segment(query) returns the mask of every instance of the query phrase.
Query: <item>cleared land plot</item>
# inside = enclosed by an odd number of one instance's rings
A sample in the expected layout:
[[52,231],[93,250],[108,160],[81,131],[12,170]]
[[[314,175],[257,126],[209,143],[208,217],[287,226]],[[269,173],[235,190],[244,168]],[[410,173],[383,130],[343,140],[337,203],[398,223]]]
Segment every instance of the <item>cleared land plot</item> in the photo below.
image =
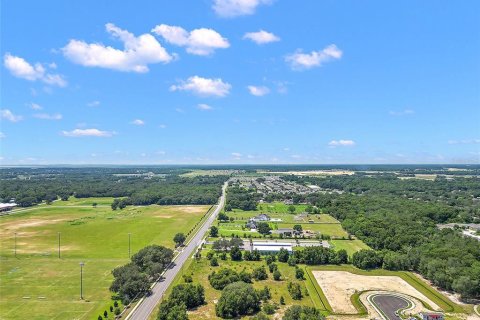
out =
[[329,241],[333,249],[337,251],[342,249],[346,250],[349,256],[351,257],[354,253],[363,249],[369,249],[371,248],[362,241],[357,239],[353,239],[355,240],[333,240]]
[[[218,259],[219,266],[215,267],[211,267],[207,258],[203,258],[199,261],[190,260],[190,265],[184,269],[182,274],[191,275],[194,283],[199,283],[203,285],[205,289],[205,298],[207,304],[189,312],[189,319],[222,319],[215,315],[215,303],[220,297],[221,291],[214,289],[210,284],[208,280],[208,275],[214,271],[218,271],[222,268],[230,268],[240,272],[245,269],[248,272],[252,272],[253,269],[259,266],[266,266],[265,261],[243,261],[239,262],[235,261]],[[253,281],[254,288],[261,289],[265,286],[269,287],[272,297],[269,302],[278,304],[281,296],[284,297],[286,305],[280,307],[277,313],[282,314],[286,308],[290,305],[296,304],[310,306],[315,306],[318,304],[313,300],[316,299],[314,292],[311,292],[309,287],[310,296],[305,296],[300,300],[293,300],[288,292],[287,286],[289,281],[299,282],[302,288],[302,294],[307,288],[308,281],[299,281],[295,279],[295,268],[289,266],[285,263],[276,262],[282,275],[282,281],[277,281],[273,280],[272,274],[267,271],[269,279],[261,281]],[[169,293],[176,284],[184,283],[183,278],[180,274],[166,292]],[[154,315],[150,316],[150,320],[156,319],[158,309],[156,309]],[[202,256],[206,255],[207,250],[202,251]],[[249,315],[240,319],[250,319]]]
[[426,303],[436,310],[440,310],[439,306],[417,290],[403,279],[397,276],[370,276],[360,275],[344,271],[312,271],[313,274],[335,313],[354,314],[358,312],[351,301],[351,296],[356,292],[371,290],[397,292],[412,296]]
[[[112,280],[111,269],[128,262],[128,233],[131,233],[131,250],[132,254],[149,244],[158,244],[173,247],[173,235],[178,232],[188,233],[203,216],[210,206],[164,206],[128,207],[123,210],[112,211],[109,207],[88,208],[47,206],[34,210],[0,218],[0,313],[3,319],[94,319],[112,304],[109,289]],[[79,282],[80,270],[79,261],[85,262],[83,277],[85,302],[79,299],[80,287]],[[57,257],[58,242],[58,232],[61,232],[61,260]],[[14,257],[14,233],[17,233],[17,258]]]

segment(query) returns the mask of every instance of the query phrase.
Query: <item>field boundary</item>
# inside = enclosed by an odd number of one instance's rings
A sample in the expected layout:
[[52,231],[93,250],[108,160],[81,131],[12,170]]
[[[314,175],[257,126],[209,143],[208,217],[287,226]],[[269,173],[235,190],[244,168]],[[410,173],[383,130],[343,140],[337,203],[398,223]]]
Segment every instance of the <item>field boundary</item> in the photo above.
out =
[[[410,272],[402,271],[391,271],[382,269],[366,270],[362,270],[349,265],[342,265],[338,266],[330,265],[326,265],[322,266],[310,266],[306,267],[308,275],[313,277],[312,271],[346,271],[357,275],[374,276],[398,276],[409,284],[414,288],[431,300],[446,312],[465,313],[465,310],[460,306],[451,301],[435,289],[414,276]],[[327,300],[320,286],[319,291],[320,299],[323,301]],[[425,308],[432,310],[432,307],[427,304],[423,301],[419,299]],[[338,314],[333,312],[333,310],[329,304],[332,314]],[[313,283],[319,285],[314,278]],[[360,312],[356,305],[353,306]]]

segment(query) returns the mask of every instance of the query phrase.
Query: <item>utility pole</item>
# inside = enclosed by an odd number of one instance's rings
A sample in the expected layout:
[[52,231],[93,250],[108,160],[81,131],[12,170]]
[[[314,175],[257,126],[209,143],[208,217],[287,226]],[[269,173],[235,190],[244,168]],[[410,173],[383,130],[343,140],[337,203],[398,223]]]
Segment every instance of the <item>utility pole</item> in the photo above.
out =
[[61,234],[62,233],[58,232],[58,257],[60,260],[61,256],[60,246],[61,244]]
[[15,238],[14,243],[14,256],[17,257],[17,234],[15,231],[14,236],[14,240]]
[[80,299],[83,300],[83,267],[85,264],[84,262],[80,262],[80,281],[81,279],[80,284]]
[[131,256],[131,233],[128,233],[128,247],[129,249],[128,248],[129,255],[129,259]]

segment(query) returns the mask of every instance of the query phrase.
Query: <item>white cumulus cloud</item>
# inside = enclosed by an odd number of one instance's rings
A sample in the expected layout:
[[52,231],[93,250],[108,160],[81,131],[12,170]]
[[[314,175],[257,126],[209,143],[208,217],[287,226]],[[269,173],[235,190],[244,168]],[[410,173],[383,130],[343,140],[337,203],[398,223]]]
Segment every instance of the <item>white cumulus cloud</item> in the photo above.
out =
[[269,93],[270,92],[269,88],[268,88],[264,86],[256,86],[250,85],[247,87],[250,93],[251,94],[255,96],[263,96]]
[[47,72],[47,70],[43,65],[39,63],[31,64],[24,59],[20,57],[11,55],[9,52],[4,55],[4,65],[10,72],[13,76],[31,81],[41,81],[49,85],[55,85],[61,87],[65,87],[67,84],[67,82],[62,75]]
[[36,110],[41,110],[44,108],[39,105],[35,103],[30,103],[29,105],[31,109]]
[[6,135],[2,132],[0,132],[0,139],[6,138]]
[[88,102],[87,105],[87,106],[92,107],[96,107],[100,105],[100,101],[95,100],[95,101]]
[[242,157],[242,154],[237,152],[232,152],[231,155],[236,158],[238,158]]
[[224,97],[229,94],[231,88],[230,84],[222,81],[222,79],[218,78],[213,79],[196,76],[192,76],[185,81],[180,81],[180,84],[176,85],[172,85],[170,88],[171,91],[190,91],[200,96],[209,96]]
[[273,0],[213,0],[213,4],[212,7],[216,14],[221,17],[230,18],[245,15],[250,15],[255,13],[257,7],[262,4],[270,4]]
[[224,49],[229,47],[230,45],[227,39],[221,36],[219,33],[212,29],[204,28],[195,29],[189,32],[181,27],[177,26],[172,26],[161,24],[152,29],[152,32],[164,38],[168,42],[177,46],[186,47],[186,52],[197,55],[212,55],[216,49]]
[[391,111],[388,113],[392,116],[402,116],[411,115],[415,113],[414,110],[408,109],[404,109],[406,110],[398,111]]
[[280,38],[272,33],[262,30],[261,30],[257,32],[252,32],[246,33],[243,37],[243,39],[248,39],[258,44],[265,44],[273,42],[280,41]]
[[158,63],[169,63],[175,58],[167,52],[155,38],[152,34],[143,34],[137,37],[133,34],[126,30],[121,29],[111,23],[106,23],[106,31],[122,42],[124,46],[123,50],[118,49],[98,43],[86,43],[85,41],[72,39],[66,46],[62,48],[63,54],[74,63],[89,67],[98,67],[122,71],[144,73],[149,71],[148,65]]
[[52,114],[42,113],[38,113],[40,114],[34,114],[33,116],[36,118],[44,120],[60,120],[64,117],[62,115],[58,113]]
[[142,120],[140,119],[136,119],[131,122],[131,123],[135,125],[141,126],[145,124],[146,123]]
[[62,131],[62,135],[68,137],[109,137],[113,136],[116,132],[106,131],[101,130],[94,128],[91,128],[87,129],[75,129],[71,131]]
[[17,122],[22,120],[23,118],[22,116],[13,114],[9,109],[1,109],[0,112],[0,117],[11,122]]
[[449,139],[448,144],[480,144],[480,139],[465,139],[461,140],[450,140]]
[[208,111],[213,110],[213,107],[209,106],[211,105],[203,104],[198,104],[197,107],[200,110],[204,111]]
[[340,59],[344,53],[334,44],[332,44],[319,51],[313,51],[310,53],[304,53],[299,50],[296,52],[287,56],[285,59],[290,65],[293,70],[303,70],[322,66],[323,64],[331,61]]
[[341,146],[350,147],[355,145],[355,142],[352,140],[333,140],[328,143],[329,146],[334,147]]

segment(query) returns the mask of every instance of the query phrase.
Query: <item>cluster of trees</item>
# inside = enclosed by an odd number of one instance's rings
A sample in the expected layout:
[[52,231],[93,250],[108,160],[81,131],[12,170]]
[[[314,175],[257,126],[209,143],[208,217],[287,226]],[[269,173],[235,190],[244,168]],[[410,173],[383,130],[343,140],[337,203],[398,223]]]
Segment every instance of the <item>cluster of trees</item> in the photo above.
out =
[[149,290],[151,282],[158,278],[165,269],[171,262],[173,258],[173,251],[162,246],[152,245],[144,248],[131,257],[131,262],[123,266],[114,269],[112,272],[114,280],[110,288],[111,291],[117,293],[125,306],[133,299],[139,295],[147,293]]
[[324,210],[340,220],[347,231],[362,240],[378,252],[359,252],[353,258],[353,263],[362,268],[370,268],[381,267],[392,270],[409,270],[418,272],[441,288],[447,290],[452,290],[459,293],[465,298],[480,298],[480,246],[477,239],[465,237],[457,230],[445,229],[437,229],[436,224],[448,221],[450,217],[454,217],[462,208],[448,208],[445,204],[416,201],[385,195],[358,196],[354,195],[339,195],[324,205]]
[[224,238],[222,238],[213,242],[212,247],[214,250],[219,251],[228,251],[235,247],[239,248],[243,247],[244,243],[242,239],[238,237],[234,237],[229,240]]
[[257,209],[257,203],[259,199],[259,195],[255,191],[254,189],[249,189],[241,188],[237,186],[230,186],[227,193],[225,210],[230,211],[233,209],[240,209],[246,211],[252,211]]
[[[307,185],[313,184],[327,190],[340,190],[347,193],[360,194],[364,196],[389,196],[419,202],[425,202],[435,206],[439,211],[440,222],[471,222],[480,221],[480,207],[474,198],[480,198],[480,177],[447,179],[440,177],[433,181],[417,179],[402,179],[392,174],[380,174],[372,177],[359,174],[349,176],[332,176],[324,178],[301,176],[287,176],[282,179]],[[292,195],[293,202],[308,202],[312,204],[320,204],[334,200],[337,195],[323,195],[319,193],[305,195]]]
[[208,279],[211,286],[217,290],[222,290],[228,285],[235,282],[241,281],[247,283],[251,283],[252,275],[247,272],[243,270],[239,273],[232,269],[227,268],[223,268],[217,272],[213,270],[213,273],[209,275]]
[[185,283],[187,284],[180,284],[173,287],[172,292],[169,297],[160,304],[157,320],[178,320],[176,319],[184,320],[188,319],[187,311],[202,305],[205,304],[205,291],[203,286],[199,284]]
[[[291,256],[287,257],[284,251],[279,253],[279,261],[285,262],[289,262],[291,264],[302,263],[300,264],[314,265],[337,264],[344,264],[348,263],[348,255],[345,249],[337,251],[330,248],[326,248],[321,246],[314,246],[310,247],[307,247],[300,251],[295,251]],[[287,261],[284,259],[287,258]]]
[[182,172],[177,169],[130,168],[40,168],[38,169],[23,169],[19,171],[15,169],[2,170],[0,177],[0,201],[4,202],[13,199],[21,206],[28,207],[46,201],[47,203],[58,199],[67,200],[70,195],[78,198],[95,197],[107,197],[124,198],[117,200],[117,207],[131,204],[136,205],[163,204],[167,205],[180,204],[215,204],[221,194],[222,184],[227,180],[228,176],[200,176],[189,178],[177,175]]

